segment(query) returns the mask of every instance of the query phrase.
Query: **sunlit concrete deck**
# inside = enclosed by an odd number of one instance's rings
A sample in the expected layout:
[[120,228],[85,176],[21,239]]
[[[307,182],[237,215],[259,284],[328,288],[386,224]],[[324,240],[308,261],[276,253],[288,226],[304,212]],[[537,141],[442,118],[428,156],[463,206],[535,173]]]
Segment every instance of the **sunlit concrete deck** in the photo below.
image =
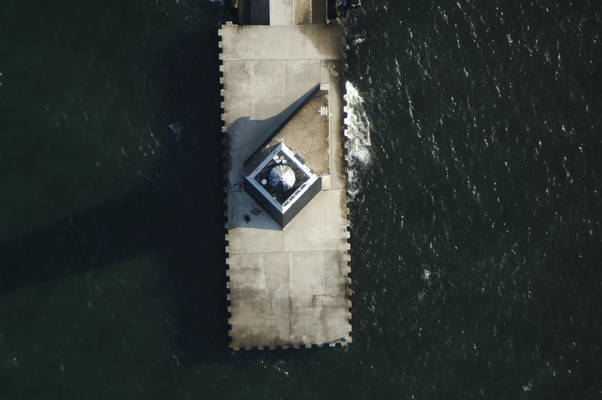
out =
[[[343,49],[343,31],[338,25],[238,26],[229,24],[220,29],[222,101],[226,154],[227,251],[228,255],[230,346],[234,349],[266,348],[345,344],[351,341],[349,286],[350,280],[346,184],[344,172],[342,120],[344,84],[341,80]],[[328,129],[321,130],[326,137],[319,138],[316,130],[312,135],[316,148],[328,143],[327,157],[321,157],[322,191],[283,229],[244,192],[237,185],[243,181],[243,164],[277,127],[282,125],[307,94],[317,84],[328,93]],[[297,125],[302,136],[305,128],[302,117]]]

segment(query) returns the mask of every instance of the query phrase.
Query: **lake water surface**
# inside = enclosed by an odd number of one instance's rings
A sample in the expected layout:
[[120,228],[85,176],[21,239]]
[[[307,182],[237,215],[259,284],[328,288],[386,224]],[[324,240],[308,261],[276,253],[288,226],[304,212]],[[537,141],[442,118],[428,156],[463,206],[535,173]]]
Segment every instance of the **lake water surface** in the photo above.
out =
[[602,230],[602,95],[602,4],[595,1],[417,1],[369,0],[348,19],[347,81],[353,110],[349,133],[353,138],[351,223],[352,227],[353,343],[349,349],[234,353],[227,350],[222,175],[220,148],[217,25],[226,15],[220,4],[199,0],[27,2],[4,0],[0,13],[0,394],[1,399],[334,399],[602,399]]

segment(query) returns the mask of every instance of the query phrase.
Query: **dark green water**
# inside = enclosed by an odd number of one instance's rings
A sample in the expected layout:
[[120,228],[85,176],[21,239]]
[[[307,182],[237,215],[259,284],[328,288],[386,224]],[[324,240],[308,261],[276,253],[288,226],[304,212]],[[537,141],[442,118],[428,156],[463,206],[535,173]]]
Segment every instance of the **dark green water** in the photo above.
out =
[[[476,2],[369,1],[349,19],[348,79],[359,90],[371,129],[370,162],[354,164],[359,192],[352,202],[353,344],[349,349],[308,351],[232,353],[227,350],[216,25],[224,10],[206,1],[83,1],[27,2],[3,0],[0,13],[0,399],[213,399],[346,398],[369,399],[597,399],[602,397],[602,234],[601,230],[602,130],[602,5],[597,2]],[[179,124],[182,132],[175,134],[168,125]]]

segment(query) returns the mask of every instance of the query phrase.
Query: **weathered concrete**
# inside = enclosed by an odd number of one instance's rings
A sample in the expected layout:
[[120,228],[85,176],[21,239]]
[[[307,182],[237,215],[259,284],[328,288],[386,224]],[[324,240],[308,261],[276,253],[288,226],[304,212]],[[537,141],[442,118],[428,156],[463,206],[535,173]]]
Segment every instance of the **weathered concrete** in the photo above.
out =
[[270,25],[293,25],[293,0],[280,0],[278,1],[270,1],[270,5],[269,9],[270,13]]
[[[223,26],[220,32],[222,36],[221,44],[223,52],[221,56],[223,61],[232,61],[239,60],[265,62],[271,60],[292,61],[341,60],[343,56],[343,48],[344,44],[342,28],[333,23],[328,25],[262,26]],[[301,79],[306,77],[301,74],[290,78]]]
[[325,24],[326,22],[327,0],[295,0],[293,6],[293,24]]
[[[350,342],[349,257],[348,230],[342,136],[343,84],[339,76],[342,65],[343,35],[340,26],[332,25],[246,26],[225,25],[220,30],[223,112],[226,151],[227,241],[231,348],[238,349],[310,346]],[[313,115],[307,107],[282,130],[284,140],[315,154],[314,162],[323,178],[323,189],[283,230],[238,185],[243,179],[243,163],[290,115],[318,82],[328,98],[328,121]],[[312,130],[305,144],[293,135],[296,128],[303,137],[303,132]]]
[[246,162],[244,169],[246,175],[250,174],[278,144],[283,143],[292,151],[303,159],[305,164],[315,173],[322,176],[329,174],[329,151],[328,138],[329,128],[328,123],[329,118],[327,114],[323,115],[322,111],[328,111],[328,92],[316,88],[315,92],[298,108],[292,118],[286,122],[285,126],[280,129],[269,142]]

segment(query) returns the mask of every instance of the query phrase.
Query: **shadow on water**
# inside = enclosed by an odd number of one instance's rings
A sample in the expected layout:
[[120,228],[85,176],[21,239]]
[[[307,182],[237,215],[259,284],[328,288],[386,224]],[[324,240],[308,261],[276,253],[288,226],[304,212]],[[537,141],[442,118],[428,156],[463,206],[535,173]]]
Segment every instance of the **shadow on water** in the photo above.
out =
[[157,254],[169,268],[169,295],[174,300],[173,318],[177,323],[177,341],[186,355],[195,360],[224,357],[227,346],[227,334],[222,173],[219,122],[218,51],[216,30],[209,29],[169,45],[159,54],[160,60],[155,76],[164,86],[163,103],[157,105],[159,113],[165,113],[169,121],[178,121],[182,126],[182,134],[165,141],[169,150],[147,182],[126,196],[74,215],[27,235],[0,244],[4,267],[0,271],[0,294],[29,285],[91,270],[148,253]]

